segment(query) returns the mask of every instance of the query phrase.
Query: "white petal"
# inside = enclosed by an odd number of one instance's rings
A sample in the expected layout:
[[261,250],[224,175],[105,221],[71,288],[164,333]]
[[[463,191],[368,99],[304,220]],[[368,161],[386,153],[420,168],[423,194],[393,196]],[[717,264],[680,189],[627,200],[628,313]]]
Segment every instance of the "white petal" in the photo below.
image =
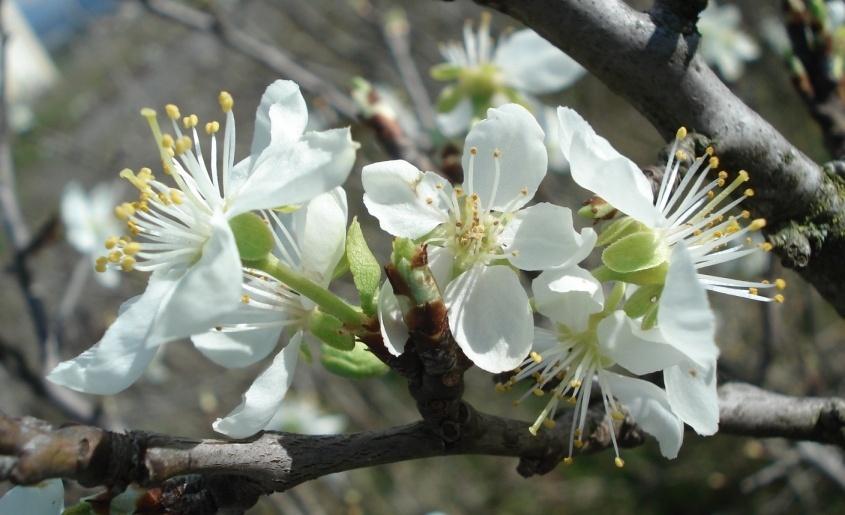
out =
[[349,127],[318,132],[308,132],[299,140],[293,143],[271,143],[256,160],[251,174],[232,198],[232,204],[227,212],[229,217],[248,211],[272,208],[303,203],[342,184],[346,179],[354,163],[358,144],[352,140]]
[[345,191],[339,187],[331,191],[317,196],[302,209],[296,211],[293,215],[293,225],[302,259],[300,266],[303,272],[312,279],[326,286],[330,281],[337,265],[344,254],[347,218],[347,201]]
[[646,381],[623,376],[609,372],[601,372],[602,380],[607,382],[611,389],[613,396],[622,401],[631,416],[642,429],[656,438],[663,456],[670,459],[676,458],[683,441],[683,423],[673,412],[665,392],[655,385]]
[[572,84],[584,74],[585,70],[575,61],[535,32],[529,29],[516,32],[499,43],[493,60],[501,69],[507,84],[519,90],[532,94],[543,94],[558,91]]
[[306,104],[298,86],[295,82],[287,80],[277,80],[267,87],[262,97],[256,113],[255,128],[250,154],[255,158],[271,143],[286,143],[291,144],[300,138],[304,131],[308,121],[308,113]]
[[678,243],[673,248],[663,290],[659,299],[658,327],[668,343],[676,348],[701,367],[718,358],[719,351],[715,343],[715,317],[709,305],[705,291],[697,278],[696,271],[688,251],[683,243]]
[[285,348],[277,354],[270,366],[258,376],[243,396],[241,404],[237,407],[224,418],[217,419],[213,424],[214,430],[232,438],[246,438],[266,428],[276,414],[292,381],[299,355],[299,351],[302,341],[302,332],[297,332]]
[[468,98],[460,101],[453,110],[446,113],[437,113],[436,118],[437,126],[446,137],[457,137],[466,133],[469,129],[472,122],[473,112],[471,101]]
[[0,515],[61,515],[64,509],[64,492],[62,479],[49,479],[32,486],[15,486],[8,491],[0,499]]
[[216,324],[221,316],[235,309],[240,304],[242,280],[241,264],[234,236],[225,218],[220,214],[216,214],[210,219],[212,234],[204,245],[200,259],[189,268],[179,280],[171,295],[164,299],[158,311],[147,344],[149,348],[173,340],[204,332]]
[[52,382],[81,392],[105,395],[114,394],[125,389],[137,380],[147,367],[158,349],[144,345],[151,331],[155,314],[164,299],[168,297],[178,283],[178,274],[153,274],[144,293],[125,302],[120,308],[121,312],[98,343],[75,358],[58,364],[46,378]]
[[378,314],[380,325],[380,330],[384,344],[391,355],[398,356],[402,354],[409,335],[407,327],[404,321],[403,314],[400,305],[389,281],[385,281],[381,287],[378,299]]
[[370,214],[377,218],[382,229],[395,236],[418,238],[426,234],[442,223],[448,220],[449,207],[438,192],[438,186],[447,197],[451,197],[451,188],[446,180],[431,172],[422,172],[406,161],[396,160],[371,164],[364,167],[362,171],[362,180],[365,192],[364,202]]
[[214,363],[227,368],[236,368],[248,366],[266,357],[276,346],[281,333],[285,315],[280,311],[258,308],[248,304],[240,303],[234,311],[220,317],[215,323],[224,330],[218,331],[210,331],[200,334],[192,335],[191,339],[195,347]]
[[[478,193],[482,206],[501,211],[507,207],[511,212],[526,204],[534,195],[547,170],[548,157],[544,142],[544,133],[535,119],[524,107],[516,104],[507,104],[497,108],[488,109],[487,117],[473,126],[466,138],[462,163],[464,174],[464,189],[469,193]],[[500,176],[496,186],[494,155],[495,149],[501,153],[499,158]],[[470,166],[472,148],[477,149],[471,173]],[[495,197],[493,190],[495,184]]]
[[505,228],[500,238],[509,260],[514,266],[523,270],[538,270],[571,264],[576,264],[582,260],[591,252],[597,238],[595,231],[590,228],[585,228],[580,235],[575,231],[570,209],[547,203],[541,203],[518,211]]
[[75,182],[69,182],[65,188],[61,200],[61,215],[65,230],[65,236],[69,243],[79,252],[84,254],[93,252],[103,245],[103,241],[97,241],[97,235],[92,224],[91,203],[88,196],[79,184]]
[[664,370],[664,382],[669,401],[674,412],[697,432],[702,435],[711,435],[717,432],[718,428],[719,414],[716,371],[716,362],[714,359],[703,368],[690,361]]
[[601,283],[588,271],[577,266],[547,270],[534,279],[532,286],[536,310],[553,321],[564,324],[575,332],[581,332],[586,330],[590,315],[602,311],[604,302],[604,298]]
[[494,373],[511,370],[520,365],[530,351],[533,334],[533,319],[527,296],[515,272],[506,266],[476,266],[460,275],[447,286],[444,296],[448,311],[450,328],[458,344],[470,360],[481,369]]
[[577,184],[599,196],[624,213],[653,228],[660,215],[653,204],[653,193],[650,184],[638,166],[613,148],[607,140],[596,134],[592,127],[574,110],[559,106],[558,115],[560,126],[560,147],[563,154],[570,164],[570,173]]
[[[121,273],[114,269],[109,268],[105,270],[105,272],[93,274],[95,278],[100,285],[107,288],[113,288],[117,287],[120,283]],[[91,267],[93,270],[93,263]]]
[[616,311],[599,323],[597,330],[599,345],[603,352],[617,363],[631,372],[638,375],[642,375],[658,371],[685,361],[685,356],[672,346],[655,338],[656,334],[649,335],[641,329],[639,324],[627,317],[624,311]]
[[448,284],[452,278],[452,274],[455,256],[451,249],[444,247],[434,247],[430,246],[427,251],[428,255],[428,265],[437,284],[442,292]]

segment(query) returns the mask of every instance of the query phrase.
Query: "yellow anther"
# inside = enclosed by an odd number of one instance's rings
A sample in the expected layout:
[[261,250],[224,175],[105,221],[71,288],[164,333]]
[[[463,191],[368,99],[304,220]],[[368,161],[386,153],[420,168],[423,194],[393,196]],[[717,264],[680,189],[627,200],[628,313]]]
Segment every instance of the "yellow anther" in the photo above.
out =
[[532,351],[529,355],[533,362],[538,364],[542,362],[542,356],[538,353],[536,351]]
[[764,242],[759,245],[759,248],[765,252],[769,252],[773,249],[773,245],[769,242]]
[[573,446],[577,449],[581,449],[584,445],[584,443],[582,440],[578,439],[577,439],[573,442]]
[[119,251],[113,251],[108,254],[108,260],[113,263],[118,263],[122,257],[122,253]]
[[572,465],[574,461],[572,457],[570,456],[564,458],[563,463],[568,466],[568,465]]
[[679,160],[686,160],[687,158],[687,153],[682,150],[677,150],[675,154],[676,159]]
[[175,154],[178,155],[182,154],[188,151],[192,147],[192,142],[190,138],[186,136],[182,136],[176,141],[174,149]]
[[225,112],[228,112],[232,110],[234,103],[233,98],[231,94],[225,91],[221,91],[218,97],[218,100],[222,110]]
[[750,211],[746,210],[744,210],[740,213],[740,217],[744,219],[749,219],[751,215]]
[[495,386],[495,390],[500,393],[503,392],[507,391],[507,387],[504,384],[500,383],[496,383]]
[[569,386],[574,389],[576,389],[580,387],[582,383],[582,381],[577,379],[574,379],[570,381]]
[[543,426],[547,428],[548,429],[552,429],[556,427],[556,423],[553,419],[546,418],[543,422]]
[[709,146],[705,149],[705,153],[710,156],[713,156],[715,152],[715,151],[714,147],[710,146]]
[[478,148],[474,146],[469,149],[470,154],[473,156],[477,155],[478,151]]
[[105,248],[110,250],[114,248],[117,244],[119,239],[117,236],[111,236],[105,240]]
[[720,187],[724,187],[726,183],[725,179],[721,178],[717,179],[717,185]]
[[139,170],[138,174],[138,178],[143,179],[141,180],[147,181],[154,180],[155,178],[153,174],[151,169],[147,167],[144,167]]
[[140,244],[136,242],[132,242],[126,244],[123,249],[123,252],[128,255],[134,255],[140,252],[141,248]]
[[624,460],[620,457],[617,456],[614,460],[614,463],[617,468],[623,468],[625,464]]
[[747,188],[743,193],[744,196],[749,197],[753,197],[755,193],[753,189],[751,188]]
[[718,173],[718,178],[723,179],[727,179],[729,175],[726,171],[723,170]]
[[760,282],[763,284],[770,284],[770,281],[766,279],[765,279]]
[[207,122],[205,126],[205,130],[207,134],[211,135],[217,133],[219,130],[220,126],[219,122],[215,121],[211,121],[213,122]]
[[538,396],[536,397],[541,397],[545,395],[545,393],[543,389],[538,387],[535,387],[532,391],[533,395]]
[[453,191],[454,191],[457,197],[461,197],[464,195],[464,191],[462,187],[455,187]]
[[171,189],[170,192],[170,199],[173,204],[182,204],[183,200],[183,196],[181,190]]
[[759,230],[765,227],[766,225],[766,220],[763,218],[759,218],[754,220],[749,224],[749,230],[754,231]]
[[783,303],[785,299],[785,297],[781,294],[776,294],[773,298],[773,300],[777,303]]
[[114,211],[116,216],[122,220],[126,220],[134,214],[134,207],[129,203],[123,203],[117,206],[116,206]]
[[707,192],[707,196],[709,199],[713,199],[715,196],[715,195],[714,191],[711,190]]
[[722,238],[725,235],[720,231],[715,231],[713,234],[713,238],[716,239]]
[[676,135],[676,139],[681,140],[682,140],[687,137],[688,132],[686,128],[682,126],[677,130]]
[[749,176],[748,172],[744,170],[740,170],[738,173],[738,177],[744,182],[749,180]]
[[573,396],[567,397],[564,401],[571,405],[575,405],[577,402],[577,397]]
[[174,147],[175,142],[173,138],[170,134],[163,134],[161,141],[161,146],[166,149],[170,149]]
[[180,112],[178,107],[174,104],[167,104],[165,107],[166,114],[170,119],[175,120],[180,117]]
[[775,287],[779,290],[784,290],[786,287],[786,282],[785,280],[781,278],[777,278],[775,281]]
[[750,287],[748,291],[750,295],[758,295],[758,288],[754,287]]
[[425,201],[427,202],[425,203],[429,205],[433,204],[434,200],[433,198],[429,197],[427,197]]
[[107,267],[108,259],[105,257],[98,257],[95,262],[95,269],[97,272],[102,273],[106,271]]
[[199,122],[198,117],[195,113],[190,115],[183,118],[183,126],[187,129],[191,129],[196,127]]
[[716,156],[711,156],[709,160],[709,166],[711,169],[715,169],[719,167],[719,158]]
[[140,109],[140,114],[145,118],[150,119],[154,119],[156,116],[156,112],[154,109],[147,107]]
[[244,304],[248,304],[250,301],[250,296],[246,294],[243,294],[241,297],[241,302]]
[[502,153],[500,149],[496,148],[493,152],[493,156],[494,158],[498,158],[501,157]]
[[126,272],[133,271],[136,261],[133,257],[129,256],[124,256],[121,262],[121,269]]
[[625,414],[618,410],[614,410],[611,414],[611,417],[615,420],[620,421],[625,419]]
[[526,187],[524,187],[520,189],[520,194],[524,196],[528,195],[528,188]]

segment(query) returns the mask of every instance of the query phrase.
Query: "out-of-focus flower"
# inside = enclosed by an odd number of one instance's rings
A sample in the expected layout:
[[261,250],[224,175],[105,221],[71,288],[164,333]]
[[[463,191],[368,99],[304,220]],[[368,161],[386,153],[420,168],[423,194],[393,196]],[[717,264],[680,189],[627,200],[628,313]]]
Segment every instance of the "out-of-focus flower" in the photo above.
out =
[[760,52],[758,45],[751,37],[741,30],[741,13],[738,7],[732,4],[724,5],[719,5],[715,0],[711,0],[704,11],[700,15],[697,26],[701,36],[699,51],[706,62],[716,67],[724,79],[730,82],[737,81],[744,71],[745,63],[758,59]]
[[[488,118],[474,125],[466,139],[463,160],[465,178],[462,187],[454,187],[433,172],[422,172],[406,161],[390,161],[365,166],[362,176],[365,192],[364,201],[370,213],[378,219],[382,228],[395,236],[416,239],[429,245],[429,259],[449,311],[450,329],[464,352],[480,368],[494,373],[509,370],[519,365],[530,350],[533,322],[528,300],[517,276],[507,263],[522,270],[538,270],[581,261],[590,251],[597,235],[589,228],[579,234],[574,230],[570,209],[544,203],[524,208],[533,196],[546,172],[547,162],[543,131],[528,111],[516,103],[488,110]],[[380,309],[399,309],[387,287],[380,300]],[[392,353],[400,353],[405,341],[386,342]],[[396,319],[395,314],[382,314],[382,318]]]
[[119,267],[125,271],[136,269],[152,273],[145,293],[122,304],[119,315],[99,343],[76,358],[59,364],[48,377],[51,381],[86,393],[113,394],[131,385],[146,368],[160,344],[206,331],[238,305],[242,297],[241,256],[245,248],[232,227],[248,225],[255,215],[248,211],[300,204],[343,183],[351,169],[357,147],[347,128],[303,133],[308,118],[306,104],[295,82],[277,81],[268,87],[257,110],[254,136],[250,155],[235,165],[235,127],[232,96],[223,91],[218,98],[226,119],[221,157],[218,153],[217,134],[221,126],[216,120],[205,124],[211,158],[204,160],[196,115],[181,116],[175,104],[165,108],[172,123],[173,135],[162,132],[153,109],[141,110],[151,127],[166,176],[171,175],[175,188],[158,181],[148,167],[136,173],[127,169],[119,174],[139,190],[138,201],[119,205],[114,211],[126,222],[128,234],[105,240],[109,253],[97,261],[98,271]]
[[264,430],[285,431],[306,434],[336,434],[342,432],[347,424],[346,417],[340,414],[326,413],[312,397],[297,396],[287,399],[283,408],[279,409],[276,414],[266,426]]
[[0,515],[61,515],[64,509],[64,491],[61,479],[50,479],[33,486],[16,486],[9,490],[0,500]]
[[[114,213],[113,207],[117,203],[120,191],[114,184],[104,183],[98,184],[88,193],[76,182],[71,182],[65,187],[61,201],[61,216],[65,229],[65,234],[68,241],[77,251],[89,257],[93,266],[103,249],[103,243],[111,236],[120,232],[120,224]],[[96,275],[97,280],[104,286],[111,288],[117,286],[121,277],[116,270],[108,270],[104,273]]]
[[453,82],[441,92],[438,102],[438,125],[443,133],[451,137],[457,136],[467,131],[473,122],[482,118],[488,109],[510,102],[520,103],[526,106],[537,103],[531,96],[561,91],[583,76],[584,69],[568,56],[530,29],[502,35],[496,43],[490,35],[490,15],[484,12],[477,32],[473,31],[472,22],[467,20],[463,33],[464,43],[453,42],[440,46],[445,62],[432,68],[432,76],[437,80]]
[[[226,367],[244,367],[262,359],[274,350],[282,333],[286,328],[291,337],[268,368],[259,375],[244,395],[241,404],[225,417],[214,422],[213,426],[216,431],[234,438],[243,438],[262,430],[279,428],[279,420],[292,416],[289,412],[297,407],[281,404],[292,381],[305,334],[324,322],[327,315],[319,311],[310,300],[300,295],[266,272],[248,266],[244,267],[243,300],[237,309],[220,318],[212,331],[191,337],[195,346],[214,362]],[[265,213],[267,222],[272,227],[275,242],[272,256],[323,287],[328,286],[337,265],[344,254],[347,216],[346,195],[340,187],[333,191],[317,196],[304,207],[286,215],[270,210]],[[342,330],[340,323],[334,330]]]

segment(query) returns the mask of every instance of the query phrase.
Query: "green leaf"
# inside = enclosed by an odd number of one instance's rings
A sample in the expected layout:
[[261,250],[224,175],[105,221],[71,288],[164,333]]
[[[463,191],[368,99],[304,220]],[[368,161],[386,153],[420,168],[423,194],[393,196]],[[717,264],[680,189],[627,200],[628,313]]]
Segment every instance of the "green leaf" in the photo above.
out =
[[596,242],[596,247],[609,245],[624,237],[637,232],[641,232],[648,229],[635,219],[629,217],[625,217],[613,221],[604,228],[600,233]]
[[377,309],[375,299],[379,286],[381,275],[381,267],[366,243],[358,219],[354,218],[349,228],[346,241],[346,258],[356,287],[358,291],[364,313],[368,315],[374,315]]
[[629,273],[619,273],[612,270],[606,266],[602,265],[591,271],[594,277],[601,282],[616,281],[621,281],[632,284],[643,285],[663,285],[665,281],[665,277],[668,270],[668,262],[664,262],[657,266],[652,268]]
[[602,261],[610,269],[616,272],[625,274],[653,268],[667,261],[669,252],[667,247],[660,237],[651,231],[641,231],[626,236],[616,241],[605,249],[602,254]]
[[334,374],[349,378],[358,379],[379,376],[383,375],[389,371],[389,367],[382,362],[373,354],[369,351],[365,344],[356,341],[354,348],[350,351],[342,351],[322,343],[320,361],[325,368]]
[[625,313],[631,318],[635,319],[645,315],[655,305],[656,305],[663,287],[660,285],[644,285],[635,291],[626,302],[624,306]]
[[274,245],[274,239],[271,230],[263,219],[254,213],[245,213],[232,218],[229,222],[230,227],[234,235],[239,254],[243,261],[257,261],[265,258],[272,249]]

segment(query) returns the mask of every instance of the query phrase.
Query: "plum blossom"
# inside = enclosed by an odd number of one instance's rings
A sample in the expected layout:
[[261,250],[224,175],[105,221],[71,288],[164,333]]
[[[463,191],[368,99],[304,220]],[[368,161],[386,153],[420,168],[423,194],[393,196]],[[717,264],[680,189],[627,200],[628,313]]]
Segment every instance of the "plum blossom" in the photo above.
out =
[[[465,178],[462,185],[454,187],[433,172],[422,172],[406,161],[387,161],[366,166],[363,171],[364,201],[369,212],[378,219],[382,229],[395,236],[409,238],[428,244],[431,267],[440,286],[449,312],[450,328],[462,350],[480,368],[494,373],[512,369],[523,361],[531,346],[533,322],[527,296],[511,266],[524,270],[537,270],[579,262],[590,252],[597,237],[589,227],[579,234],[574,230],[570,209],[546,203],[526,207],[546,173],[547,161],[543,131],[528,111],[516,103],[488,110],[486,119],[476,124],[467,136],[462,162]],[[388,288],[383,288],[380,307],[395,311],[398,307]],[[396,354],[400,353],[404,341],[390,341],[387,346]],[[383,312],[381,318],[397,321],[402,317]]]
[[[119,189],[112,184],[102,183],[95,186],[90,192],[86,192],[78,182],[71,182],[65,187],[61,200],[60,210],[67,240],[77,251],[89,257],[93,265],[101,253],[104,241],[120,231],[120,225],[113,208],[118,199]],[[108,270],[104,273],[96,275],[98,282],[105,287],[112,288],[118,285],[121,275],[115,270]]]
[[584,68],[529,28],[502,35],[496,43],[490,35],[490,13],[483,13],[477,33],[473,31],[472,22],[468,19],[463,30],[463,43],[453,42],[442,45],[440,50],[445,61],[431,69],[434,79],[456,82],[444,89],[438,102],[438,126],[445,135],[452,137],[465,133],[474,121],[482,118],[489,107],[497,107],[509,102],[531,105],[539,104],[532,96],[559,91],[571,85],[584,74]]
[[[296,406],[281,406],[291,384],[305,335],[319,311],[312,302],[267,273],[247,266],[243,268],[244,279],[241,302],[238,308],[220,318],[212,330],[192,337],[194,344],[207,358],[224,367],[244,367],[263,359],[275,349],[281,336],[287,332],[287,341],[268,367],[255,380],[243,396],[242,403],[226,416],[215,421],[213,426],[216,431],[234,438],[244,438],[262,430],[280,429],[283,421],[290,419],[289,410],[296,410]],[[330,192],[319,195],[303,207],[290,214],[278,214],[271,209],[262,214],[273,229],[275,258],[322,286],[327,287],[345,250],[347,211],[346,195],[340,187]]]
[[139,377],[163,343],[207,331],[220,318],[237,307],[242,297],[242,272],[238,246],[230,222],[248,211],[300,204],[343,183],[352,167],[357,144],[351,140],[349,128],[304,133],[308,117],[306,105],[297,85],[290,81],[276,81],[267,88],[257,109],[254,135],[250,155],[235,165],[235,126],[232,96],[223,91],[218,98],[226,119],[221,148],[218,152],[219,122],[211,121],[204,125],[211,158],[205,161],[196,115],[181,116],[176,105],[165,106],[174,134],[164,133],[158,123],[155,111],[147,108],[141,111],[151,127],[165,173],[176,186],[169,186],[157,179],[149,168],[122,171],[119,175],[139,190],[138,201],[119,205],[114,212],[126,223],[126,234],[106,239],[107,255],[97,259],[97,269],[138,270],[151,273],[146,292],[122,304],[117,319],[97,344],[74,359],[61,363],[47,376],[51,381],[79,391],[109,395],[125,389]]
[[723,78],[730,82],[738,80],[744,71],[745,63],[757,59],[760,54],[760,49],[756,42],[740,28],[741,20],[741,13],[738,7],[732,4],[720,5],[714,0],[709,2],[706,8],[701,12],[698,22],[697,27],[701,35],[701,41],[699,51],[706,62],[716,67]]

